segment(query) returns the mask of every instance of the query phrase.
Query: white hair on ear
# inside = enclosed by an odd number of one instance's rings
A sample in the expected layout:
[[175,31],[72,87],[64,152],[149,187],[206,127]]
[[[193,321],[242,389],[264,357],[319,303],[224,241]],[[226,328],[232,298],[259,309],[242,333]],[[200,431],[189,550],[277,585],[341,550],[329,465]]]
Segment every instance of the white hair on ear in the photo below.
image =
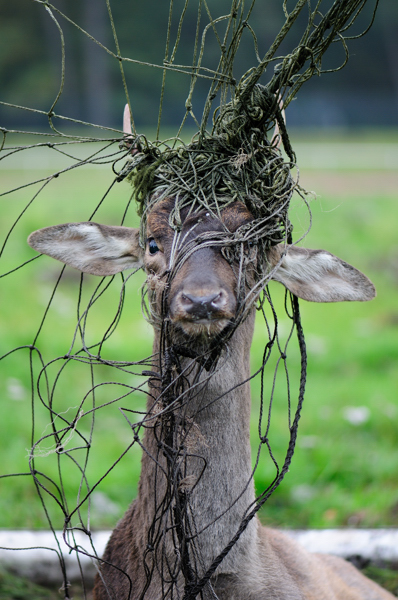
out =
[[293,246],[284,246],[280,245],[270,251],[271,265],[275,268],[271,278],[282,283],[290,291],[297,296],[306,300],[317,302],[355,301],[366,301],[375,297],[375,288],[368,278],[358,270],[327,251],[306,249]]
[[140,267],[142,263],[142,254],[139,244],[139,234],[138,229],[114,226],[112,227],[89,222],[71,223],[45,228],[32,233],[28,239],[28,243],[35,249],[82,271],[97,275],[112,275],[127,269]]

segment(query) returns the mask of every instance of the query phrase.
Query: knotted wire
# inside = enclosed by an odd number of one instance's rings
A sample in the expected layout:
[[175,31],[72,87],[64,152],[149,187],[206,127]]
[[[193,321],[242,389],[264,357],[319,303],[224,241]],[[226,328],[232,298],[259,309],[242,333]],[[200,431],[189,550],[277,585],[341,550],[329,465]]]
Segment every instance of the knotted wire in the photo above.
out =
[[[190,143],[181,142],[179,135],[166,142],[158,140],[166,75],[163,80],[157,138],[153,142],[136,134],[133,122],[133,139],[123,138],[124,147],[116,157],[92,157],[85,161],[76,160],[71,168],[101,161],[115,162],[116,179],[131,178],[142,219],[142,244],[147,216],[155,203],[169,196],[176,199],[169,223],[177,233],[182,227],[181,212],[187,208],[191,211],[208,210],[217,215],[234,200],[243,201],[254,216],[254,222],[233,234],[226,233],[215,240],[202,240],[197,244],[218,243],[232,262],[239,261],[243,246],[256,248],[261,267],[257,277],[258,292],[265,287],[267,280],[266,252],[273,244],[291,242],[291,226],[288,216],[289,201],[294,190],[304,195],[292,173],[296,160],[281,113],[281,100],[286,108],[304,82],[313,75],[322,73],[322,57],[332,43],[341,43],[348,58],[347,42],[349,28],[354,25],[366,0],[338,0],[322,15],[320,0],[313,6],[306,0],[300,0],[289,13],[286,0],[283,4],[286,21],[264,58],[259,57],[257,41],[249,20],[255,2],[246,10],[244,3],[233,0],[230,13],[221,20],[226,24],[224,39],[220,39],[220,60],[217,69],[211,71],[203,66],[203,53],[207,32],[216,25],[210,14],[209,25],[201,39],[197,28],[193,65],[175,65],[179,34],[171,53],[167,49],[164,63],[153,67],[187,74],[191,81],[183,125],[189,116],[198,124],[198,132]],[[51,517],[46,507],[47,496],[56,501],[65,518],[65,534],[72,549],[82,552],[73,541],[73,531],[82,528],[90,539],[90,527],[80,525],[83,520],[80,509],[103,478],[92,486],[86,481],[85,464],[81,467],[82,481],[87,487],[87,493],[78,499],[76,508],[68,508],[61,476],[59,484],[35,466],[35,452],[47,437],[53,441],[60,465],[62,456],[75,461],[73,451],[65,450],[65,439],[73,432],[77,433],[88,452],[90,444],[78,427],[82,417],[98,410],[97,405],[81,413],[87,398],[94,397],[97,387],[94,377],[95,367],[104,365],[154,379],[159,375],[153,369],[159,357],[155,356],[139,361],[111,361],[102,357],[102,348],[118,323],[123,305],[125,283],[114,321],[98,343],[90,344],[85,339],[86,317],[94,302],[105,290],[98,288],[78,321],[74,340],[81,339],[81,347],[49,362],[44,361],[36,342],[47,312],[32,344],[10,351],[29,350],[33,400],[37,391],[39,399],[48,409],[52,432],[40,439],[32,439],[30,472],[52,528]],[[187,348],[173,348],[168,340],[167,327],[163,334],[164,375],[161,379],[162,397],[165,401],[163,430],[159,434],[170,450],[169,497],[175,503],[176,547],[185,549],[168,585],[165,577],[163,598],[179,597],[176,575],[181,572],[185,581],[184,599],[198,597],[250,521],[282,479],[291,460],[304,393],[306,357],[297,299],[291,298],[291,316],[301,351],[301,371],[297,408],[290,430],[290,439],[285,460],[281,469],[274,458],[268,437],[260,435],[261,445],[266,445],[277,470],[274,480],[247,511],[235,536],[201,576],[197,577],[194,557],[199,560],[194,542],[187,546],[187,539],[194,538],[185,510],[186,500],[177,488],[182,476],[174,458],[182,451],[179,445],[188,424],[180,421],[173,410],[176,401],[185,391],[186,381],[182,375],[170,380],[170,371],[178,372],[181,356],[186,358]],[[70,362],[86,363],[92,374],[92,385],[72,419],[62,416],[53,404],[58,378]],[[249,31],[255,44],[258,64],[245,74],[237,85],[233,75],[233,65],[244,31]],[[53,124],[56,119],[77,121],[55,113],[55,108],[64,87],[64,55],[63,51],[61,86],[49,111],[27,109],[47,116],[56,141],[44,143],[56,151],[64,151],[67,137]],[[307,25],[299,43],[293,51],[280,58],[275,54],[304,8],[308,8]],[[226,347],[231,329],[207,357],[191,356],[192,367],[210,376],[217,366],[218,349]],[[209,79],[210,87],[201,120],[197,120],[194,113],[193,93],[197,79]],[[122,64],[134,60],[121,56],[109,2],[107,1],[117,52],[104,48],[119,64],[128,102],[127,87]],[[50,2],[40,2],[58,28],[64,50],[64,41],[59,18],[72,21]],[[140,433],[152,417],[145,415],[130,425],[134,434],[132,444],[142,445]],[[261,372],[262,378],[271,351],[278,339],[277,326],[266,344]],[[241,298],[238,325],[254,302],[255,294],[248,298]],[[271,133],[276,123],[287,159],[283,158]],[[266,86],[258,82],[272,63],[276,63],[273,75]],[[61,360],[63,364],[51,387],[50,366]],[[220,100],[210,132],[207,127],[216,97]],[[64,579],[65,597],[69,597],[66,570],[60,553]],[[38,355],[41,366],[37,377],[33,365],[33,355]],[[24,215],[23,211],[7,235],[3,245],[3,251],[15,226]],[[81,136],[79,143],[89,143],[98,139]],[[57,173],[43,181],[43,188],[61,173]],[[286,363],[287,353],[279,348],[281,362]],[[119,160],[127,155],[127,164],[120,170]],[[7,151],[7,155],[27,148],[21,146]],[[128,385],[127,394],[143,387]],[[9,131],[2,127],[3,147]],[[163,532],[159,530],[157,540],[161,549]],[[270,301],[266,292],[259,307]],[[30,260],[2,275],[10,275]],[[56,426],[54,418],[61,418],[62,428]],[[77,514],[79,525],[74,527],[72,520]],[[93,37],[74,23],[83,35]],[[171,47],[168,33],[166,47]],[[170,511],[170,501],[163,509]],[[165,567],[160,557],[161,570]]]

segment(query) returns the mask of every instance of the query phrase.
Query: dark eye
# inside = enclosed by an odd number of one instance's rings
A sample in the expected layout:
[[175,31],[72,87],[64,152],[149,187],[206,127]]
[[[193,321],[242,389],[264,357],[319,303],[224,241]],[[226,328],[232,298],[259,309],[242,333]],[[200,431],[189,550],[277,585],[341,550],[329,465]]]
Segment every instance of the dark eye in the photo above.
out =
[[149,253],[152,255],[156,254],[159,250],[159,249],[156,242],[153,238],[149,238],[148,241],[148,245]]

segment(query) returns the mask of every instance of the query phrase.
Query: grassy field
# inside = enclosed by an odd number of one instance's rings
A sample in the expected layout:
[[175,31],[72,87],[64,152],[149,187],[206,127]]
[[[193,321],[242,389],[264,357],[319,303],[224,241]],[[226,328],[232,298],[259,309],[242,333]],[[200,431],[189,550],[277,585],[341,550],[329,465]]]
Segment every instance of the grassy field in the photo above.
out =
[[[397,306],[398,260],[396,199],[398,186],[398,136],[366,135],[351,139],[298,138],[295,143],[304,186],[318,194],[311,202],[313,228],[301,245],[327,249],[364,271],[375,283],[379,296],[367,304],[316,305],[300,303],[309,356],[307,391],[296,450],[289,474],[262,511],[262,521],[289,528],[326,527],[398,527],[398,397],[398,310]],[[0,259],[0,274],[9,272],[35,254],[24,241],[32,230],[60,222],[87,220],[114,179],[109,166],[90,166],[65,172],[42,189],[12,231]],[[27,473],[31,442],[51,433],[51,418],[35,393],[33,436],[29,368],[39,373],[40,359],[24,348],[10,354],[0,362],[0,445],[2,474]],[[61,268],[45,256],[0,280],[0,357],[19,347],[33,344]],[[77,415],[79,432],[66,442],[76,461],[61,455],[62,483],[70,507],[85,494],[80,468],[88,456],[82,440],[91,439],[92,416],[79,417],[79,403],[92,386],[90,368],[80,363],[69,363],[57,376],[63,363],[61,358],[48,368],[48,385],[42,377],[39,385],[44,398],[53,398],[56,425],[63,416]],[[20,213],[43,185],[22,187],[66,165],[68,160],[45,148],[26,157],[6,159],[0,171],[0,192],[19,187],[14,193],[0,196],[0,233],[3,240]],[[143,409],[145,394],[130,395],[97,411],[86,473],[90,486],[103,476],[132,441],[131,429],[118,408]],[[60,283],[36,342],[45,363],[67,354],[74,337],[80,277],[75,271],[67,269]],[[134,447],[98,486],[92,496],[91,526],[94,530],[114,525],[136,493],[141,453]],[[140,314],[140,288],[144,276],[139,272],[126,283],[126,300],[119,326],[104,346],[104,356],[114,360],[139,360],[151,353],[151,330]],[[0,528],[46,528],[48,521],[30,476],[0,479]],[[119,301],[121,279],[117,277],[91,310],[87,325],[87,345],[100,340],[111,324]],[[114,382],[96,389],[95,403],[105,404],[123,395],[122,384],[136,385],[142,378],[100,365],[95,372],[97,383]],[[96,222],[120,223],[130,192],[127,182],[115,184],[95,216]],[[58,457],[49,436],[35,450],[35,468],[58,482]],[[286,445],[286,407],[281,393],[272,421],[274,450],[282,459]],[[299,199],[294,200],[291,212],[296,238],[306,232],[309,215]],[[45,504],[55,527],[63,527],[63,516],[56,499],[59,492],[49,484]],[[273,471],[265,456],[258,468],[256,482],[259,491],[269,484]],[[259,381],[253,380],[253,450],[257,448]],[[253,370],[259,362],[264,344],[264,333],[260,323],[253,344]],[[293,384],[293,397],[297,394],[298,352],[293,347],[288,357]],[[81,303],[85,307],[99,280],[86,276]],[[279,308],[283,304],[283,291],[277,283],[270,288]],[[128,213],[128,225],[136,221],[133,206]],[[287,331],[287,320],[281,319],[281,331]],[[84,408],[94,401],[90,394]]]

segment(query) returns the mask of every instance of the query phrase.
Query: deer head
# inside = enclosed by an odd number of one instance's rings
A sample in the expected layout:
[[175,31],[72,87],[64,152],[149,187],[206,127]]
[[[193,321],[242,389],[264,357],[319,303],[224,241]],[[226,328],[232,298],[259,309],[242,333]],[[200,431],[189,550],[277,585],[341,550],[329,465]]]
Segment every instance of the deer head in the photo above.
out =
[[277,280],[295,295],[308,301],[323,302],[370,300],[375,296],[374,286],[365,275],[350,265],[324,250],[310,250],[291,245],[279,244],[270,248],[267,255],[266,281],[258,281],[255,248],[245,244],[237,258],[246,265],[243,280],[236,262],[225,253],[223,245],[236,230],[250,222],[253,217],[241,202],[230,203],[219,215],[204,211],[190,213],[187,209],[181,214],[182,224],[180,231],[173,230],[169,223],[169,216],[174,203],[170,198],[158,202],[148,216],[146,238],[140,246],[139,229],[117,226],[107,226],[89,222],[64,224],[38,230],[29,236],[28,242],[33,248],[83,272],[103,276],[112,275],[125,270],[143,267],[147,272],[152,312],[159,317],[168,319],[176,331],[189,336],[213,336],[224,330],[236,317],[248,293],[252,304],[256,296],[251,290],[259,290],[270,279]]

